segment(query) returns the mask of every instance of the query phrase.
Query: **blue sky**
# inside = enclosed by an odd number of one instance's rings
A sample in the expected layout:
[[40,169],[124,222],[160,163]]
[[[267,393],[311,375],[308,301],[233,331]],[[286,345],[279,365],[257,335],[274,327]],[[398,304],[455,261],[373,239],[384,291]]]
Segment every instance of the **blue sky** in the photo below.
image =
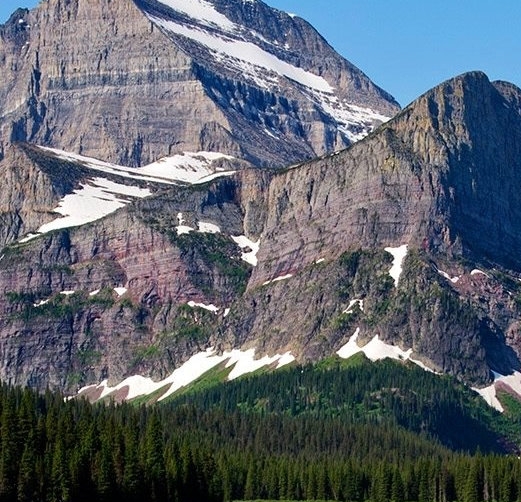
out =
[[[484,70],[491,79],[507,80],[521,86],[521,1],[517,0],[342,0],[330,1],[304,0],[266,0],[269,5],[297,14],[312,23],[336,50],[361,69],[375,82],[393,95],[403,106],[425,91],[446,79],[466,71],[475,70]],[[38,0],[0,0],[0,22],[5,21],[11,12],[18,6],[32,7]]]

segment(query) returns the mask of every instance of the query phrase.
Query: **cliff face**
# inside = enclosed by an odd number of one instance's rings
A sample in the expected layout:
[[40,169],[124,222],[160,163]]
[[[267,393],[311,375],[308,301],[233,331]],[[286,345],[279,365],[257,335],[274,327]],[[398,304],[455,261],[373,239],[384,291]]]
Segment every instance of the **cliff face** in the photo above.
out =
[[[489,382],[491,369],[504,374],[520,369],[520,263],[516,251],[521,238],[517,184],[521,90],[507,84],[490,82],[482,73],[470,73],[454,79],[425,94],[395,118],[347,150],[284,170],[240,170],[234,175],[197,186],[159,187],[154,196],[136,201],[105,218],[80,227],[53,232],[7,247],[0,262],[0,329],[1,379],[43,387],[49,384],[70,390],[108,378],[113,384],[134,373],[163,378],[192,355],[211,346],[218,350],[255,348],[261,355],[290,352],[303,362],[334,354],[356,334],[361,344],[377,338],[411,352],[432,370],[454,374],[476,385]],[[400,276],[392,255],[400,249],[405,255]],[[48,174],[50,199],[59,196],[56,180]],[[76,167],[84,180],[89,165],[79,163]],[[58,159],[49,156],[47,174]]]
[[[12,142],[25,141],[51,146],[129,166],[144,165],[165,156],[185,151],[217,151],[245,159],[255,165],[283,165],[350,144],[349,130],[359,138],[385,117],[394,114],[399,108],[392,98],[372,84],[363,74],[334,52],[308,24],[272,9],[261,2],[218,2],[205,4],[211,15],[222,21],[223,28],[212,25],[209,36],[219,45],[228,34],[224,28],[232,26],[238,37],[230,47],[235,52],[229,57],[188,36],[194,30],[203,34],[204,20],[192,18],[182,11],[191,3],[180,3],[177,9],[167,7],[168,2],[145,1],[75,0],[71,2],[45,0],[33,11],[18,11],[0,31],[0,137],[3,150]],[[304,83],[290,79],[304,75],[311,83],[318,81],[329,89],[328,102],[339,111],[329,115],[315,95],[314,104]],[[242,62],[252,71],[239,71],[233,63],[253,50],[255,60]],[[349,103],[365,109],[355,109],[348,118],[353,124],[343,124],[341,115],[349,109]],[[259,55],[276,69],[271,72],[254,62]],[[261,27],[260,34],[247,35],[254,25]],[[167,24],[183,28],[186,33],[179,35]],[[256,78],[257,73],[269,79]]]
[[266,245],[261,247],[260,262],[251,281],[259,283],[286,270],[296,269],[321,257],[336,257],[346,249],[384,247],[404,244],[453,257],[472,254],[518,270],[520,266],[517,252],[520,243],[519,210],[516,193],[519,168],[520,128],[518,100],[519,90],[510,89],[513,94],[501,93],[482,73],[470,73],[445,83],[420,98],[372,136],[339,154],[305,164],[275,177],[267,196],[267,204],[271,209],[264,227]]
[[[374,127],[399,110],[397,103],[330,47],[309,24],[258,2],[205,2],[204,16],[197,15],[198,2],[161,2],[149,0],[75,0],[70,2],[44,0],[33,10],[18,9],[0,30],[0,169],[8,183],[0,196],[0,244],[4,245],[34,231],[49,220],[49,213],[64,194],[52,181],[46,183],[34,169],[35,157],[28,158],[16,145],[20,143],[47,146],[125,166],[141,166],[184,152],[216,152],[234,157],[234,168],[283,166],[341,148],[369,133]],[[67,186],[72,190],[79,188],[80,177]]]

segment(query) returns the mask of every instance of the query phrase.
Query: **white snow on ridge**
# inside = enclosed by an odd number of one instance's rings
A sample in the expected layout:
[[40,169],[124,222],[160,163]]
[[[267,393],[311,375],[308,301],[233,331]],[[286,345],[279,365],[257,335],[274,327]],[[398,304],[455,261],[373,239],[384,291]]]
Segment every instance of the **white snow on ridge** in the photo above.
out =
[[232,350],[230,358],[226,366],[228,368],[234,367],[228,376],[228,380],[233,380],[246,374],[251,373],[265,366],[268,366],[277,362],[283,357],[280,355],[276,355],[272,357],[266,356],[260,359],[255,359],[255,349],[250,349],[244,352],[237,350]]
[[327,81],[322,77],[288,63],[282,60],[253,43],[228,37],[219,36],[201,29],[191,28],[172,21],[148,15],[151,20],[165,30],[175,34],[180,35],[195,41],[209,49],[219,58],[219,55],[228,57],[227,63],[232,64],[238,70],[245,72],[251,77],[258,77],[258,84],[264,87],[269,87],[265,74],[263,74],[266,70],[288,78],[308,88],[325,93],[333,93],[333,89]]
[[204,183],[218,177],[232,175],[235,171],[220,171],[216,172],[211,167],[212,162],[221,159],[233,160],[233,157],[215,152],[187,152],[164,158],[145,166],[137,168],[126,167],[102,161],[92,158],[52,148],[39,146],[40,149],[51,152],[62,159],[83,164],[87,168],[133,180],[144,181],[170,185],[181,182],[195,184]]
[[403,261],[407,254],[408,246],[403,244],[402,246],[395,248],[389,247],[385,248],[385,251],[390,253],[393,257],[393,263],[389,273],[394,280],[396,288],[398,285],[399,281],[402,271],[402,267]]
[[255,359],[255,350],[251,349],[246,351],[236,350],[225,352],[221,355],[216,355],[214,349],[210,348],[205,351],[194,355],[185,363],[175,370],[170,376],[159,382],[155,382],[151,379],[137,375],[129,377],[114,387],[109,387],[106,380],[97,385],[90,385],[79,390],[78,395],[94,390],[102,390],[99,400],[127,387],[128,392],[125,399],[130,400],[140,396],[151,394],[165,387],[165,392],[160,396],[159,400],[165,399],[181,388],[190,384],[221,363],[226,362],[226,368],[233,368],[227,379],[232,380],[241,376],[255,371],[266,366],[277,364],[277,369],[296,360],[290,352],[280,355],[278,354],[272,357],[266,356],[260,359]]
[[207,26],[215,25],[226,31],[233,31],[236,29],[236,25],[225,16],[216,10],[212,4],[204,0],[159,0],[159,2],[169,7],[190,17]]
[[[369,108],[360,107],[346,102],[340,102],[337,97],[331,94],[318,92],[312,92],[310,98],[317,104],[327,113],[337,121],[340,130],[353,142],[363,139],[367,134],[366,129],[372,129],[375,123],[384,123],[391,119]],[[350,126],[359,126],[364,125],[364,129],[358,133],[351,131]]]
[[386,343],[380,340],[378,334],[363,347],[358,346],[357,342],[360,332],[360,328],[357,328],[355,332],[350,338],[348,342],[336,352],[341,358],[346,359],[360,352],[364,353],[369,360],[374,361],[390,358],[403,361],[408,360],[419,366],[426,371],[435,372],[417,360],[412,358],[412,349],[405,351],[398,347]]

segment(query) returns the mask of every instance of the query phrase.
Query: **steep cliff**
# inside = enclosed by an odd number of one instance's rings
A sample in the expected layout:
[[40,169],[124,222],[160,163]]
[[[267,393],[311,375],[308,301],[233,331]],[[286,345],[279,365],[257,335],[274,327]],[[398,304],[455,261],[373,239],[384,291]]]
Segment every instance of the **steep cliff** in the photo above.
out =
[[129,166],[144,165],[165,156],[186,151],[216,151],[247,160],[257,166],[284,165],[337,149],[366,134],[378,123],[397,112],[398,106],[392,98],[372,84],[365,75],[342,58],[305,22],[270,8],[261,2],[209,2],[198,0],[183,2],[143,0],[75,0],[71,2],[44,0],[32,12],[18,10],[0,30],[0,140],[4,151],[11,142],[24,141],[53,147]]
[[[506,83],[490,83],[485,75],[475,72],[452,79],[422,96],[392,120],[345,151],[281,170],[244,169],[210,182],[188,186],[158,186],[154,195],[136,199],[110,215],[75,228],[57,230],[7,247],[0,262],[0,376],[5,380],[43,387],[48,384],[71,390],[106,379],[112,385],[133,374],[164,378],[195,354],[207,354],[208,347],[231,355],[230,349],[256,349],[258,355],[280,356],[265,361],[267,365],[288,353],[300,360],[314,360],[337,353],[347,354],[365,345],[424,365],[434,371],[455,374],[471,384],[484,385],[492,381],[491,370],[504,375],[520,369],[520,267],[518,249],[521,238],[518,180],[521,117],[519,106],[521,91]],[[90,176],[95,166],[69,158],[68,165]],[[48,174],[65,159],[57,154],[48,157]]]

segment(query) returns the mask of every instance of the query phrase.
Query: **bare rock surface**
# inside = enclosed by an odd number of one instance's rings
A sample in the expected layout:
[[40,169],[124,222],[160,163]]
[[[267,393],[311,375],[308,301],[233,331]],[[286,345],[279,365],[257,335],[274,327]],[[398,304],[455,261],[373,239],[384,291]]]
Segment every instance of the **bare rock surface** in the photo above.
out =
[[[194,20],[160,2],[143,0],[75,0],[71,2],[45,0],[33,11],[17,11],[0,30],[0,140],[4,148],[12,141],[26,141],[54,147],[129,166],[143,165],[177,152],[210,150],[229,154],[260,166],[285,164],[334,150],[350,144],[346,126],[312,100],[303,85],[286,78],[272,78],[269,85],[260,84],[230,66],[230,61],[210,54],[208,48],[184,36],[177,36],[164,28],[160,21],[177,22],[185,28],[193,27]],[[391,117],[399,108],[395,101],[372,83],[363,73],[334,52],[312,27],[303,21],[270,8],[261,2],[234,2],[214,2],[222,17],[245,33],[241,48],[246,53],[252,47],[279,65],[291,66],[329,84],[332,89],[330,97],[342,111],[350,104],[370,110],[368,117],[352,125],[354,135],[367,134],[379,121],[377,115]],[[260,28],[260,40],[246,33]],[[260,67],[255,72],[268,73]]]

